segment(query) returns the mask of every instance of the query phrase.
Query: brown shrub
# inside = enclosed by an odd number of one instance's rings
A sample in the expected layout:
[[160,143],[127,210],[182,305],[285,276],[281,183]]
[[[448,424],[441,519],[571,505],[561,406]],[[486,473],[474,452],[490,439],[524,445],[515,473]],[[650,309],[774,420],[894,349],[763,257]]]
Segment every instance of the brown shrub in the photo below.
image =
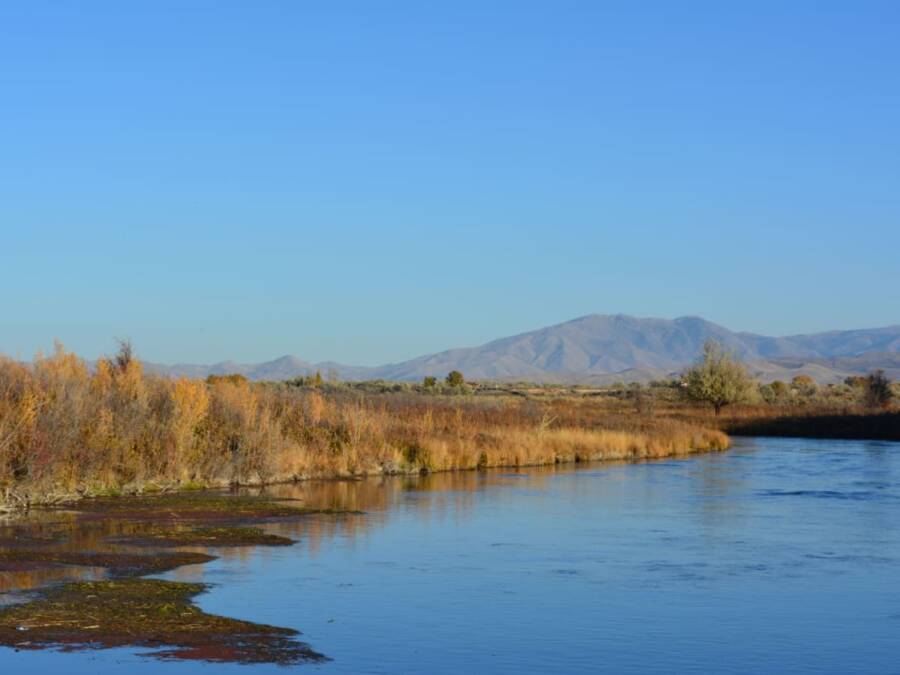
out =
[[341,477],[383,473],[436,471],[610,459],[640,459],[727,448],[727,436],[690,423],[648,414],[634,415],[626,400],[619,409],[588,398],[559,397],[540,401],[520,396],[439,395],[404,393],[365,393],[342,387],[299,388],[295,386],[252,383],[241,377],[211,378],[207,381],[146,376],[137,358],[100,359],[92,373],[81,360],[58,345],[52,356],[38,356],[30,366],[0,357],[0,503],[51,501],[76,495],[138,491],[154,486],[254,484],[313,477]]

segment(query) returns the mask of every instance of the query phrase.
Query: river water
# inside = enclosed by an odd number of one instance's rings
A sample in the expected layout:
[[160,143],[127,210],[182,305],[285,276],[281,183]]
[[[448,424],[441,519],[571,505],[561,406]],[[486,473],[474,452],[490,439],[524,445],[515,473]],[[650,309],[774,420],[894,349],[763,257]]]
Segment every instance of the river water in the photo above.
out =
[[[277,488],[278,495],[304,499],[309,505],[363,509],[365,515],[312,517],[302,523],[271,525],[269,529],[301,540],[294,548],[232,550],[208,565],[179,569],[163,578],[203,581],[214,585],[197,603],[208,612],[301,629],[304,641],[333,660],[295,667],[313,673],[589,673],[773,673],[900,673],[900,443],[759,439],[737,439],[732,451],[687,459],[636,464],[588,465],[308,484]],[[277,666],[211,665],[194,662],[159,662],[126,649],[72,653],[11,651],[0,649],[0,673],[104,673],[285,672]]]

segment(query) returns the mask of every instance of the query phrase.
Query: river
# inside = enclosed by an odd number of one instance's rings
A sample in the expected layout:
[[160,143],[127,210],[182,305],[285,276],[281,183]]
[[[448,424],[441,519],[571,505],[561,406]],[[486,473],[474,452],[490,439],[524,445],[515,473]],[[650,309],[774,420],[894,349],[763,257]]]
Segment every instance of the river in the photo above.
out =
[[[362,515],[312,517],[302,523],[270,525],[268,530],[300,539],[294,548],[232,550],[208,565],[182,568],[162,577],[214,584],[197,602],[205,611],[301,629],[303,640],[332,660],[296,668],[325,673],[674,673],[883,673],[900,671],[900,443],[757,438],[736,440],[733,450],[685,459],[634,464],[581,465],[374,479],[356,482],[313,482],[274,489],[277,495],[302,499],[309,505],[362,509]],[[70,653],[0,651],[0,673],[105,673],[284,672],[279,666],[211,665],[194,662],[160,662],[124,649]]]

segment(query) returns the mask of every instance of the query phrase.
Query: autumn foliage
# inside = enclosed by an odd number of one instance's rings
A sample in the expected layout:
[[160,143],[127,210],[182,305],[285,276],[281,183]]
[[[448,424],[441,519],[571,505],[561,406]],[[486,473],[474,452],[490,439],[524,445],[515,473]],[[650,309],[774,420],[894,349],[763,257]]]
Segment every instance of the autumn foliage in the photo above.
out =
[[82,495],[138,491],[152,488],[264,483],[318,477],[334,477],[555,463],[586,460],[647,458],[726,448],[726,435],[674,420],[602,414],[588,402],[539,403],[514,397],[436,396],[420,394],[376,394],[249,382],[237,376],[202,380],[162,378],[145,374],[139,360],[131,358],[100,359],[93,369],[59,345],[51,356],[38,356],[30,365],[0,357],[0,504],[47,502]]

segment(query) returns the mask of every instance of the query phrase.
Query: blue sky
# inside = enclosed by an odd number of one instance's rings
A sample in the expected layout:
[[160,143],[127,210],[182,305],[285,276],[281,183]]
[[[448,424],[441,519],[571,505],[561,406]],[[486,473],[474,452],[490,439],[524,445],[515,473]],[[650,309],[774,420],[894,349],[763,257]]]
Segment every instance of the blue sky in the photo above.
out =
[[286,354],[375,365],[536,328],[594,312],[669,317],[695,313],[734,329],[780,334],[900,323],[900,4],[894,2],[305,2],[0,2],[0,352],[27,358],[56,339],[89,358],[114,349],[113,337],[130,336],[142,357],[157,361],[263,360]]

